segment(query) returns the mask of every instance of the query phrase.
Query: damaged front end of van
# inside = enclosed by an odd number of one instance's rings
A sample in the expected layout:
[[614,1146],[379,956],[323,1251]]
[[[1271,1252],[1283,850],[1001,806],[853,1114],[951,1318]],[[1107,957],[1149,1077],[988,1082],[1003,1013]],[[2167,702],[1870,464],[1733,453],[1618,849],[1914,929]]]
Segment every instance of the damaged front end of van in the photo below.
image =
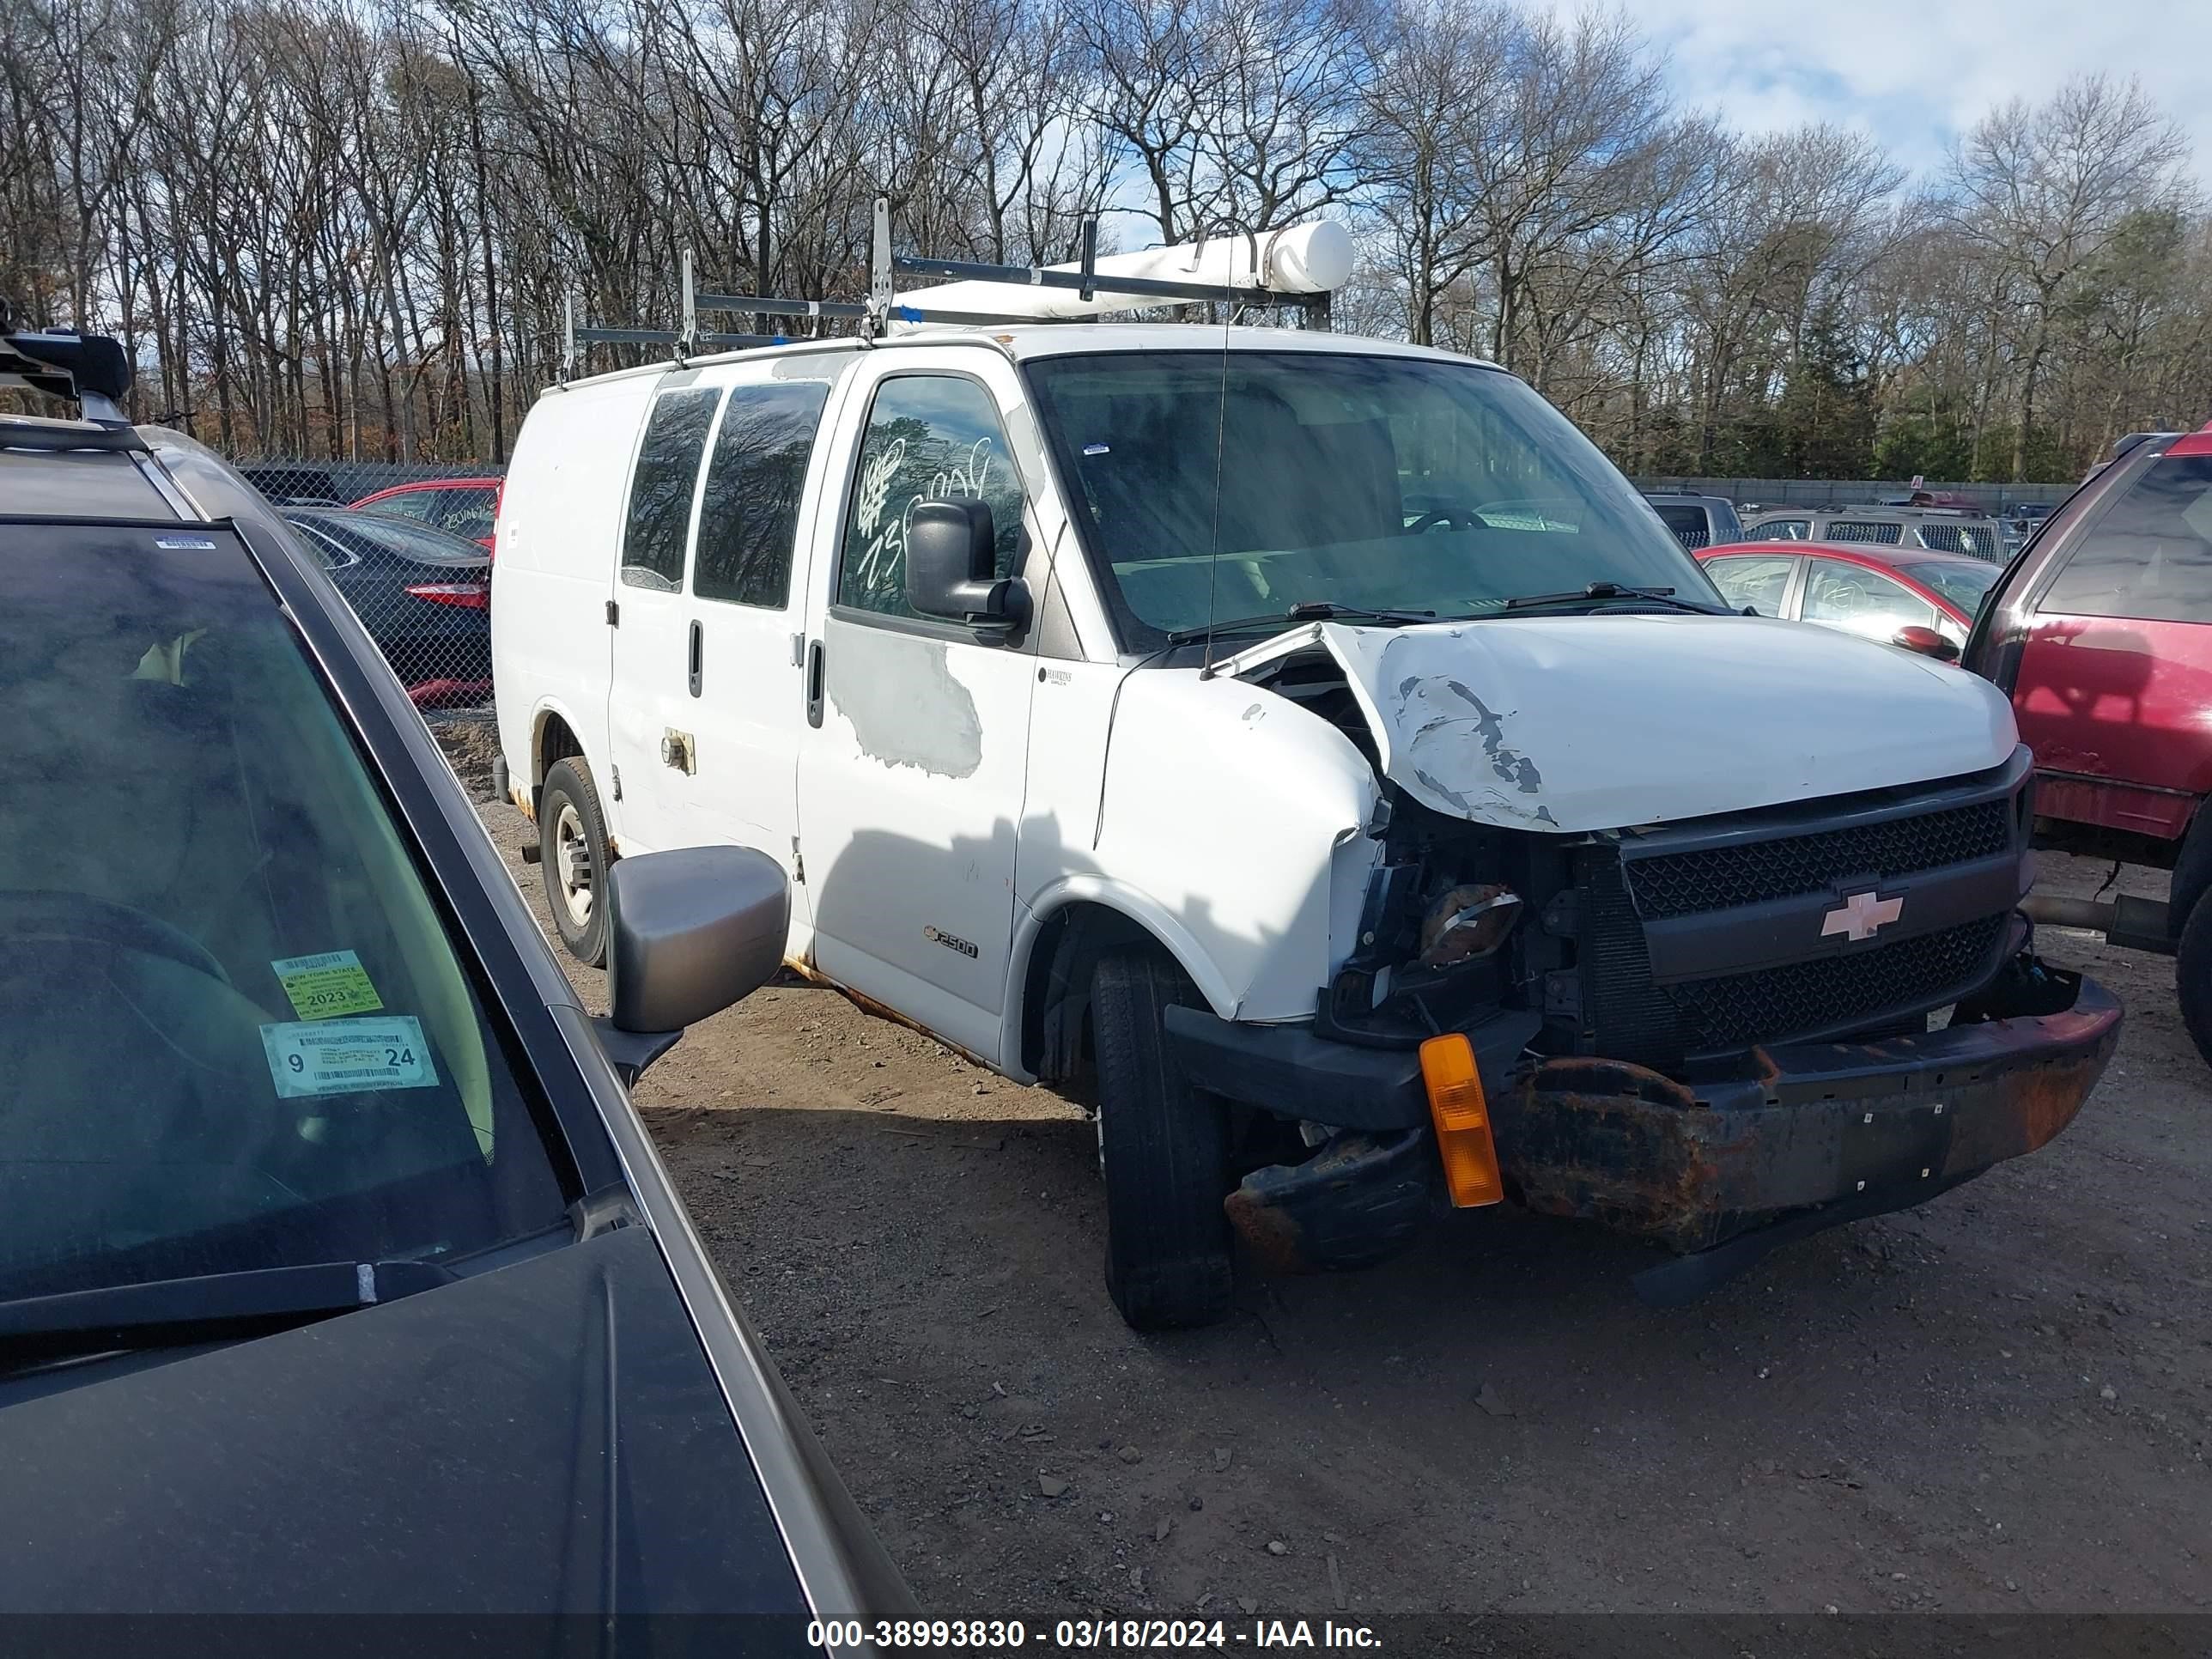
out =
[[[1377,788],[1356,921],[1334,939],[1310,1019],[1261,1023],[1175,1008],[1166,1024],[1181,1064],[1201,1088],[1296,1121],[1311,1155],[1249,1171],[1225,1202],[1231,1221],[1262,1261],[1285,1271],[1366,1265],[1403,1248],[1445,1206],[1505,1199],[1538,1212],[1594,1221],[1662,1246],[1679,1259],[1638,1279],[1650,1300],[1686,1297],[1804,1232],[1920,1202],[2051,1140],[2078,1113],[2117,1044],[2121,1009],[2102,987],[2039,960],[2019,904],[2031,885],[2032,769],[2001,697],[1948,667],[1844,636],[1749,618],[1589,613],[1571,617],[1372,629],[1328,622],[1285,632],[1218,667],[1332,724],[1366,757]],[[1465,1073],[1451,1101],[1439,1099],[1439,1044]],[[1480,1143],[1452,1139],[1479,1120]]]

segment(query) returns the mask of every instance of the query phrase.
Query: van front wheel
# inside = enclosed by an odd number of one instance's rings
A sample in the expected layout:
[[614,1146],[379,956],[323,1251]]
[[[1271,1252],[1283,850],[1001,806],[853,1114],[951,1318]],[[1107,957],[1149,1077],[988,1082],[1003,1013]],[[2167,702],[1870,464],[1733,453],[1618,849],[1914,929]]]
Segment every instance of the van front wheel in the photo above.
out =
[[539,801],[540,862],[550,912],[566,949],[580,962],[595,968],[603,964],[606,948],[605,887],[610,856],[603,815],[586,763],[578,756],[556,762],[547,775]]
[[1219,1321],[1231,1306],[1231,1238],[1223,1205],[1227,1188],[1230,1133],[1223,1103],[1190,1085],[1167,1045],[1163,1017],[1168,1006],[1196,1004],[1196,990],[1165,954],[1151,949],[1109,953],[1093,970],[1091,1007],[1097,1061],[1101,1160],[1107,1195],[1107,1281],[1109,1293],[1128,1325],[1139,1330],[1199,1326]]

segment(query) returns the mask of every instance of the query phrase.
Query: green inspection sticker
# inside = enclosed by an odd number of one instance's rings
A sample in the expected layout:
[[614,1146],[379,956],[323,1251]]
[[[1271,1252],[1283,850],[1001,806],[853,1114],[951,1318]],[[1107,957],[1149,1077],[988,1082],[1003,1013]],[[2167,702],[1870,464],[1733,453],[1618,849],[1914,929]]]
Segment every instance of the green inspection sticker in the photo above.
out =
[[349,950],[274,961],[270,964],[296,1014],[305,1022],[382,1010],[384,1005],[355,952]]

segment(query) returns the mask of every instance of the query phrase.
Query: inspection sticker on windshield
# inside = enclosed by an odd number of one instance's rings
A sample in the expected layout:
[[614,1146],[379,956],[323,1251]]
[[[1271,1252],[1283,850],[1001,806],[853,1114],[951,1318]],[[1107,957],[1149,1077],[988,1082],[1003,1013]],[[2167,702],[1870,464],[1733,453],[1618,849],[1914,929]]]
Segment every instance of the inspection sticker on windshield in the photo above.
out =
[[301,957],[272,961],[270,964],[296,1014],[304,1021],[326,1020],[338,1016],[376,1012],[384,1006],[355,951],[346,950]]
[[269,1024],[259,1029],[279,1097],[290,1097],[434,1086],[438,1080],[419,1022],[410,1016]]

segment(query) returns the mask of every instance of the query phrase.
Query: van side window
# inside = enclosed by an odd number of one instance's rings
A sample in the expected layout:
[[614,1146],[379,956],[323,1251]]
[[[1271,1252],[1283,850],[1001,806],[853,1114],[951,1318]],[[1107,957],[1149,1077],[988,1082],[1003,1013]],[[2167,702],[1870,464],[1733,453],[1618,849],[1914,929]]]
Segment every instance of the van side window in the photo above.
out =
[[660,395],[653,406],[632,479],[620,570],[623,583],[665,592],[680,591],[691,503],[705,441],[720,392],[714,388],[688,388]]
[[936,498],[981,498],[992,507],[996,538],[995,574],[1011,576],[1020,549],[1024,496],[993,399],[981,383],[945,374],[909,374],[890,378],[878,388],[863,436],[842,550],[836,593],[837,604],[891,616],[917,617],[906,602],[904,586],[905,514],[918,502]]
[[702,501],[692,591],[699,598],[778,609],[787,605],[802,489],[828,392],[827,383],[785,383],[732,388],[714,444]]
[[2154,463],[2089,530],[2038,605],[2040,612],[2170,622],[2212,622],[2212,456],[2167,456]]

